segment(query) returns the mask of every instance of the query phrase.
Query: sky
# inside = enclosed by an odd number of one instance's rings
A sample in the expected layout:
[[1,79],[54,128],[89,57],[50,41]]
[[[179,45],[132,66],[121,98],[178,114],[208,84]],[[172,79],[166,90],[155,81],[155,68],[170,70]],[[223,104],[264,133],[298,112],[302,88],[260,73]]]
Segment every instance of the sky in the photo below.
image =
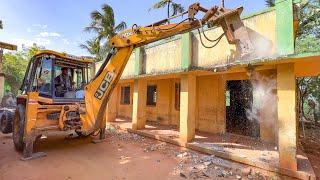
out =
[[[130,0],[45,0],[0,0],[0,18],[3,22],[4,29],[0,31],[0,41],[11,43],[18,45],[18,49],[21,50],[23,46],[27,47],[35,43],[48,49],[64,52],[76,55],[90,55],[78,46],[95,35],[83,31],[84,27],[88,26],[90,22],[90,13],[94,10],[100,10],[103,3],[107,3],[113,7],[115,14],[116,22],[125,21],[130,28],[134,23],[142,26],[155,22],[166,17],[166,9],[149,11],[149,9],[158,0],[138,0],[136,1]],[[225,8],[234,8],[240,6],[244,7],[243,15],[247,15],[265,8],[264,0],[225,0]],[[200,2],[203,7],[209,7],[220,4],[220,0],[177,0],[174,2],[181,3],[185,8],[195,2]]]

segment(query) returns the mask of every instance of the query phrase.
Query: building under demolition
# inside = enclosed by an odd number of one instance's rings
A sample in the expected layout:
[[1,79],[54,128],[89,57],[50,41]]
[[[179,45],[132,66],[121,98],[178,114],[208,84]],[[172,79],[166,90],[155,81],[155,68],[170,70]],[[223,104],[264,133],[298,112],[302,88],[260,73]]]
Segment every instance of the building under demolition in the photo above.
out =
[[[295,52],[295,37],[299,20],[295,15],[297,10],[293,0],[277,1],[275,7],[244,17],[243,21],[248,31],[256,53],[255,57],[249,57],[239,60],[236,56],[236,48],[228,43],[224,36],[218,45],[212,48],[207,48],[202,45],[200,39],[203,34],[197,31],[180,35],[136,49],[130,58],[120,81],[110,99],[107,112],[107,121],[125,125],[129,131],[218,156],[299,178],[307,179],[314,176],[313,171],[307,158],[299,149],[297,143],[299,120],[297,110],[298,99],[296,77],[315,76],[320,74],[320,52],[313,52],[300,54]],[[204,29],[204,34],[212,39],[220,36],[223,32],[221,28]],[[204,39],[204,43],[211,43]]]

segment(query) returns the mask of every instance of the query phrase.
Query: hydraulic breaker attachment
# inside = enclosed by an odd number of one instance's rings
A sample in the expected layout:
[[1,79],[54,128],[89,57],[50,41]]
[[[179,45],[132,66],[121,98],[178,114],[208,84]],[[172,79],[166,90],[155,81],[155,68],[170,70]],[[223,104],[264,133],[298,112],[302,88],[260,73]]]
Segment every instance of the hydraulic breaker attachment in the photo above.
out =
[[207,23],[209,27],[217,26],[221,26],[227,39],[229,44],[235,44],[237,49],[239,53],[235,57],[241,59],[250,55],[254,53],[254,48],[249,37],[249,33],[241,20],[240,16],[243,10],[243,6],[236,9],[228,9],[216,6],[215,6],[208,10],[202,7],[201,7],[199,3],[195,3],[189,7],[188,13],[189,19],[194,19],[196,14],[200,11],[205,13],[204,17],[201,19],[201,23],[203,24]]

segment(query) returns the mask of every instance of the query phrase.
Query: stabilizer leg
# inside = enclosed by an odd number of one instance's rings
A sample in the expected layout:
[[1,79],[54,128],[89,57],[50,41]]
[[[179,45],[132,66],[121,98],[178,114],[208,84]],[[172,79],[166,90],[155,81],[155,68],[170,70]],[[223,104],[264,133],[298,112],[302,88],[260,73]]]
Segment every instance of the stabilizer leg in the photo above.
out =
[[35,140],[34,138],[27,138],[27,140],[24,145],[23,154],[23,158],[22,156],[21,160],[26,161],[35,159],[39,158],[47,156],[46,155],[46,153],[42,152],[33,153],[33,148]]
[[105,126],[104,128],[100,128],[99,139],[94,139],[92,142],[96,144],[99,143],[104,142],[106,138],[105,130]]

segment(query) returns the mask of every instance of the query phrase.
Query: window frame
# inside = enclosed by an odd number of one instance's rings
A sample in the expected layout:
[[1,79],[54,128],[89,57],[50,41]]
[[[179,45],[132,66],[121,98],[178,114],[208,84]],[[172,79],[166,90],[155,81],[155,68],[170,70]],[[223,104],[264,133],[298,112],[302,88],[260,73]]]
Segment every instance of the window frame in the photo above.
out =
[[[130,85],[125,85],[127,86],[121,86],[120,89],[120,104],[123,105],[130,105],[131,103],[131,89]],[[129,89],[128,93],[127,91],[126,93],[126,89],[128,90]],[[126,94],[127,93],[129,94]]]
[[174,104],[175,106],[175,110],[180,111],[180,105],[181,89],[181,84],[182,83],[178,82],[173,83],[176,85],[174,85],[175,91],[174,89],[175,96],[175,100]]
[[[158,95],[157,90],[157,85],[153,84],[155,85],[147,85],[147,94],[146,105],[151,107],[155,107],[157,104]],[[151,90],[149,92],[149,88],[153,88],[153,92],[151,96],[150,94],[149,94]],[[150,99],[149,99],[152,95],[152,100]]]

